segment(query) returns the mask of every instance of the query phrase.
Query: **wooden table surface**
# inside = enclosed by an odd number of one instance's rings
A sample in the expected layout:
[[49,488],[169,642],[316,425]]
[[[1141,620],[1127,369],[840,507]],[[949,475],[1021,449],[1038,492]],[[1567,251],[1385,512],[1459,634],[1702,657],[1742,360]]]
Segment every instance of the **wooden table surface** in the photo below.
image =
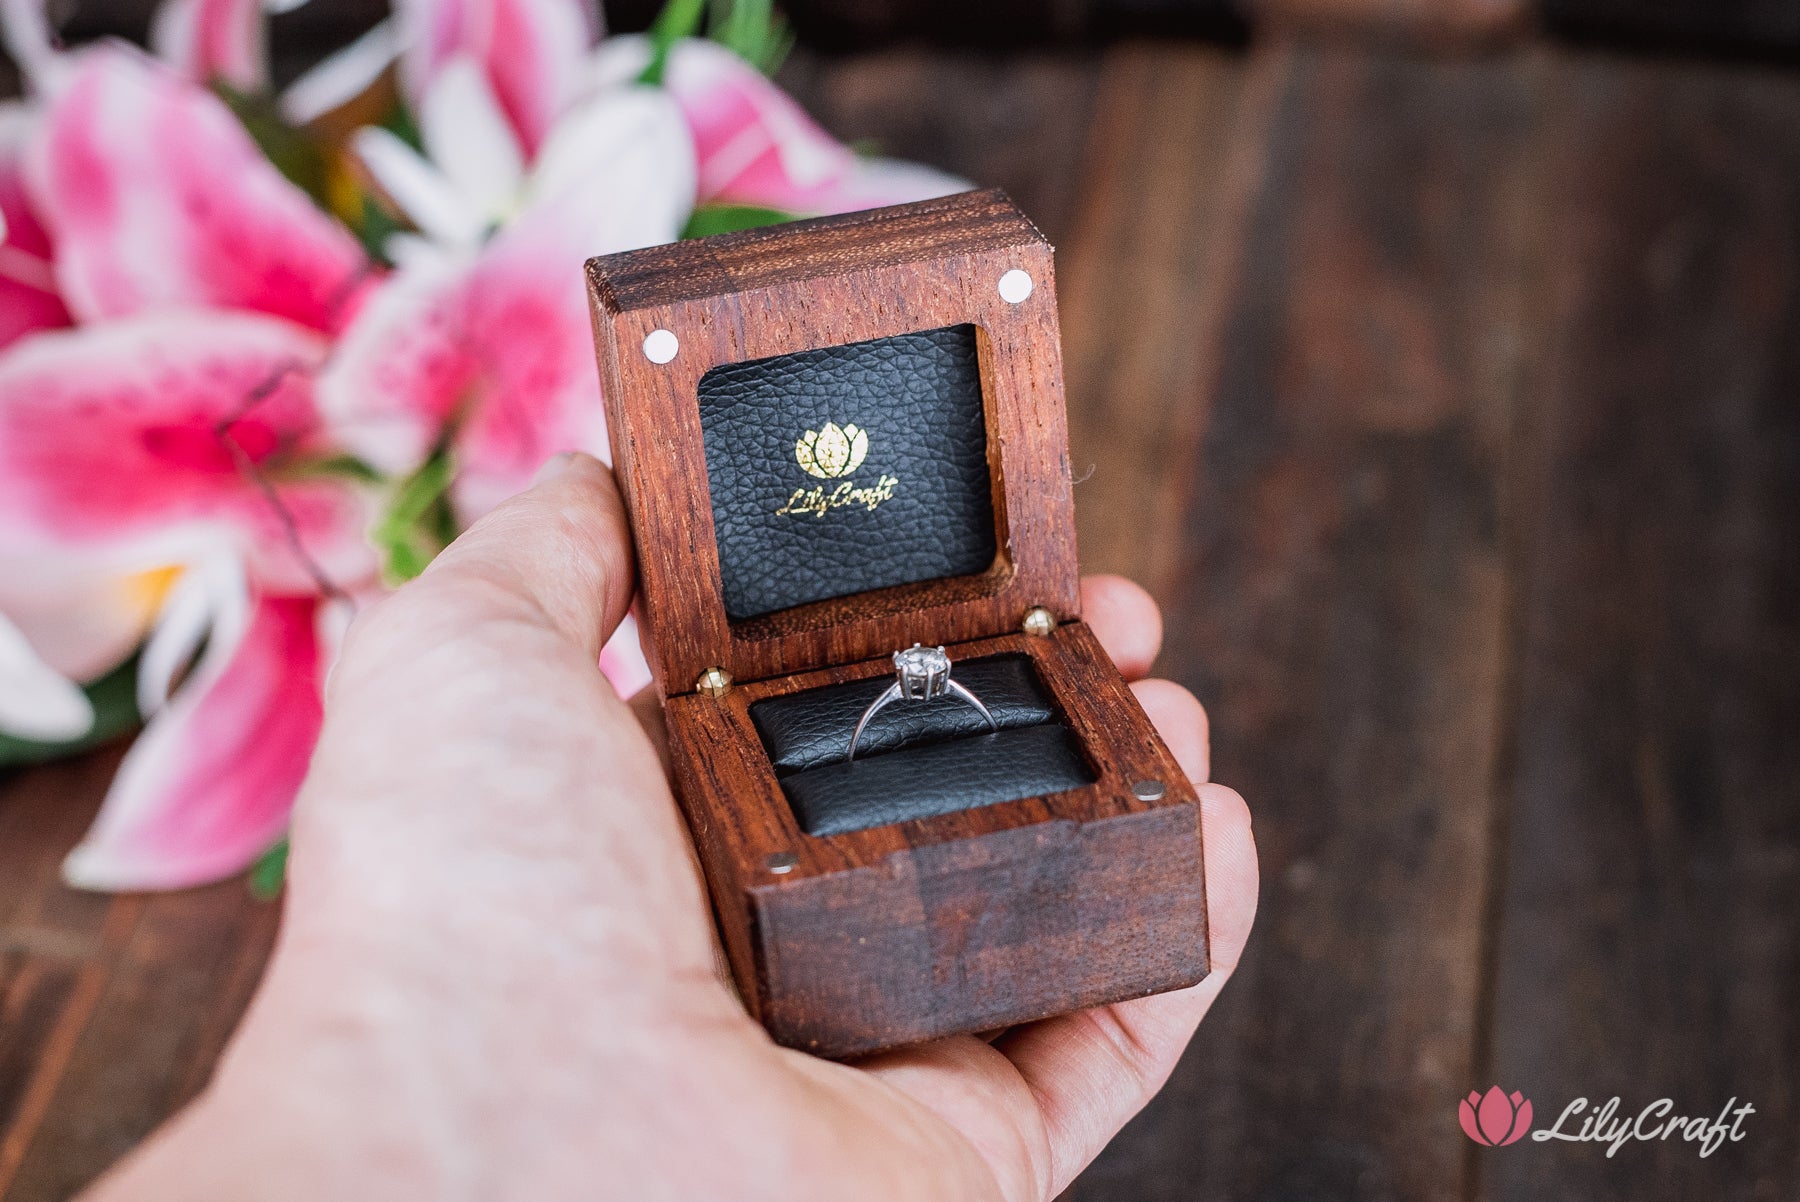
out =
[[[1122,45],[1096,56],[989,59],[920,51],[791,65],[789,82],[834,129],[1008,188],[1058,244],[1070,401],[1085,565],[1138,576],[1165,602],[1169,634],[1160,671],[1192,686],[1213,711],[1216,777],[1241,789],[1255,810],[1265,881],[1259,926],[1237,977],[1163,1094],[1069,1192],[1080,1202],[1213,1199],[1790,1199],[1800,1196],[1800,223],[1800,74],[1765,67],[1617,56],[1538,45],[1487,57],[1438,60],[1270,40],[1241,53],[1181,45]],[[0,1196],[20,1202],[66,1197],[197,1090],[255,984],[279,915],[234,883],[176,896],[101,898],[63,890],[55,866],[92,814],[116,751],[0,780]],[[1577,1096],[1712,1115],[1733,1098],[1756,1106],[1742,1138],[1704,1159],[1687,1143],[1473,1145],[1457,1128],[1457,1099],[1496,1082],[1533,1098],[1540,1127]]]

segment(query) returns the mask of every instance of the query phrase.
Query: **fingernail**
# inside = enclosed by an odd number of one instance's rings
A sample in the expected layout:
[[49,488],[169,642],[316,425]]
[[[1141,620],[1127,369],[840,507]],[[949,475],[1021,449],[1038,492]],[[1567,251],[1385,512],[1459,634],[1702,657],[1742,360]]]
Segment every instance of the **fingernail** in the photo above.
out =
[[532,479],[532,485],[542,484],[562,474],[574,463],[578,456],[576,452],[561,452],[546,460],[537,471]]

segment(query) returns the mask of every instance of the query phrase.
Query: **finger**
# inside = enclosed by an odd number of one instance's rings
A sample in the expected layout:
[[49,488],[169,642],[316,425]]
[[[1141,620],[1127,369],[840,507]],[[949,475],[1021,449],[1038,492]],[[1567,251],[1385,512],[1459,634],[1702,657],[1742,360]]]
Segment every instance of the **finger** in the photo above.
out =
[[1036,1100],[1048,1145],[1050,1194],[1062,1190],[1163,1085],[1201,1021],[1236,966],[1253,923],[1257,903],[1258,871],[1249,813],[1241,797],[1224,786],[1200,785],[1210,934],[1211,973],[1192,988],[1114,1004],[1022,1027],[997,1042],[995,1046],[1010,1060]]
[[1130,686],[1146,713],[1190,780],[1199,783],[1210,780],[1210,756],[1209,723],[1206,711],[1192,693],[1171,681],[1152,679],[1138,681]]
[[500,609],[519,607],[522,616],[549,626],[584,649],[592,660],[623,618],[633,593],[633,563],[624,509],[610,470],[587,454],[559,455],[545,464],[531,488],[490,511],[437,557],[413,588],[415,599],[451,587]]
[[1126,578],[1114,575],[1094,575],[1081,580],[1081,600],[1084,619],[1127,679],[1136,679],[1146,674],[1159,651],[1162,638],[1162,618],[1157,604],[1143,588]]

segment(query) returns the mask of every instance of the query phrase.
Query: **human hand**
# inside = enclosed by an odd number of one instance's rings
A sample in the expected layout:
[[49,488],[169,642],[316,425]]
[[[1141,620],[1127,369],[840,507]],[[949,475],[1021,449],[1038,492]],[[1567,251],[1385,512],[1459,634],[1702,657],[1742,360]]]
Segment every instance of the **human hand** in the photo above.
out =
[[[96,1199],[559,1198],[1044,1200],[1056,1195],[1160,1086],[1237,961],[1256,909],[1256,860],[1243,800],[1208,780],[1206,715],[1186,689],[1143,679],[1132,687],[1182,765],[1201,786],[1213,975],[1196,987],[1021,1026],[988,1041],[967,1035],[840,1065],[776,1046],[746,1014],[718,973],[710,906],[658,752],[655,708],[622,702],[595,666],[601,644],[625,614],[634,586],[624,514],[609,472],[581,455],[552,462],[536,487],[479,521],[415,582],[357,618],[329,683],[324,730],[294,818],[285,924],[262,988],[203,1095],[97,1187]],[[1160,642],[1160,615],[1137,586],[1105,576],[1083,582],[1084,616],[1128,678],[1145,674]]]

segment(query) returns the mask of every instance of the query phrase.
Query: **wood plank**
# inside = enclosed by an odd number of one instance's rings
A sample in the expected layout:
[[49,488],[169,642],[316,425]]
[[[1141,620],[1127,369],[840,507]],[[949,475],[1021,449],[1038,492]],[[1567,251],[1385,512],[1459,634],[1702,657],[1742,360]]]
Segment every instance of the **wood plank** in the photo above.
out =
[[1079,161],[1092,107],[1097,67],[1093,57],[1022,53],[999,60],[971,54],[902,50],[832,60],[796,50],[778,78],[837,138],[873,146],[881,153],[922,162],[970,179],[976,186],[1002,186],[1054,244],[1066,231],[1077,188]]
[[1199,403],[1211,411],[1188,513],[1179,591],[1170,599],[1165,664],[1212,708],[1215,777],[1242,789],[1255,808],[1265,882],[1257,931],[1238,974],[1164,1093],[1071,1191],[1074,1199],[1311,1198],[1441,1198],[1453,1195],[1465,1169],[1453,1108],[1471,1073],[1506,624],[1501,472],[1520,319],[1515,305],[1535,107],[1524,71],[1509,61],[1435,63],[1289,45],[1258,52],[1251,71],[1276,78],[1268,154],[1253,218],[1241,231],[1246,266],[1231,297],[1219,366]]
[[1236,236],[1260,176],[1264,142],[1254,127],[1268,107],[1258,99],[1244,115],[1242,57],[1202,49],[1142,44],[1114,49],[1105,59],[1081,177],[1082,202],[1058,261],[1079,548],[1084,570],[1131,575],[1160,597],[1172,592],[1197,443],[1205,418],[1201,384],[1216,368],[1220,315],[1241,264]]
[[209,888],[146,898],[143,915],[107,973],[104,984],[19,1163],[6,1202],[48,1202],[69,1197],[125,1153],[203,1087],[218,1056],[254,990],[276,931],[279,906],[252,900],[240,879]]
[[1489,1077],[1532,1098],[1542,1128],[1575,1098],[1619,1098],[1627,1116],[1666,1096],[1680,1113],[1716,1115],[1731,1097],[1756,1106],[1740,1141],[1702,1160],[1691,1143],[1630,1144],[1608,1160],[1600,1147],[1558,1142],[1479,1157],[1486,1197],[1788,1199],[1800,1192],[1800,742],[1800,381],[1800,81],[1784,73],[1584,56],[1559,59],[1547,98],[1559,134],[1549,164],[1540,309],[1550,323],[1523,473],[1539,518],[1528,561],[1514,761],[1509,872]]

